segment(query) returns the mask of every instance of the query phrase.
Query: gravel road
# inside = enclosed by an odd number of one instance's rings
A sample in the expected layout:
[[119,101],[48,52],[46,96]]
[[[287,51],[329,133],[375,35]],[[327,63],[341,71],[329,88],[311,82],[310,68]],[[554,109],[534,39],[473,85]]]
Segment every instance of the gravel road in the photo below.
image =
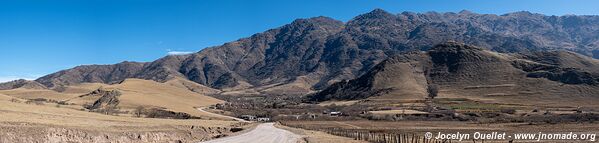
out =
[[195,108],[198,110],[205,113],[213,116],[216,117],[228,118],[234,120],[242,122],[248,122],[248,121],[238,118],[227,116],[214,113],[206,111],[205,110],[206,107],[201,107],[203,108]]
[[301,137],[301,136],[285,130],[274,127],[274,123],[264,123],[259,125],[251,131],[243,134],[207,141],[200,143],[297,143]]

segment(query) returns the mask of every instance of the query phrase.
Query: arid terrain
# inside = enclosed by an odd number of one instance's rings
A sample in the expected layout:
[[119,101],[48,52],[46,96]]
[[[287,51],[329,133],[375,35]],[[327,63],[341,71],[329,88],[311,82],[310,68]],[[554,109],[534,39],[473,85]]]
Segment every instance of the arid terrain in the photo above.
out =
[[[270,140],[274,142],[290,141],[294,143],[306,140],[312,140],[309,142],[352,141],[352,139],[324,134],[319,134],[295,129],[293,133],[276,128],[270,124],[261,124],[257,130],[255,126],[260,123],[253,123],[240,119],[204,111],[206,107],[224,102],[220,100],[190,91],[184,84],[192,84],[178,81],[171,81],[164,83],[138,79],[128,79],[120,83],[111,85],[95,83],[85,83],[67,87],[61,92],[45,89],[20,88],[0,91],[0,136],[0,142],[47,142],[51,143],[72,142],[113,142],[118,143],[141,142],[199,142],[231,135],[239,142],[247,141],[244,136],[258,137],[262,136],[266,138],[254,140],[259,142]],[[89,93],[103,93],[107,91],[118,91],[123,92],[118,97],[118,107],[113,113],[101,112],[86,109],[85,105],[100,100],[103,96],[95,96]],[[136,116],[134,112],[141,106],[145,109],[158,108],[170,111],[186,113],[197,119],[169,119],[170,117],[145,118]],[[270,133],[282,133],[278,138],[273,138]],[[268,126],[263,132],[262,126]]]
[[[194,142],[206,140],[220,136],[224,136],[240,129],[248,127],[248,123],[241,122],[197,110],[196,108],[212,105],[223,101],[190,91],[179,82],[175,81],[164,83],[135,79],[129,79],[119,84],[110,85],[95,83],[85,83],[78,85],[70,86],[59,92],[54,90],[21,88],[0,91],[1,112],[0,123],[1,137],[0,142],[123,142]],[[91,112],[83,106],[87,104],[92,104],[100,99],[103,95],[90,95],[95,91],[118,91],[122,94],[118,96],[118,108],[113,113],[97,112]],[[140,107],[145,109],[156,108],[177,112],[185,113],[198,118],[185,120],[177,119],[143,118],[135,117],[133,111]]]
[[51,100],[68,108],[78,109],[82,109],[84,105],[93,103],[103,96],[99,95],[88,94],[97,90],[108,91],[118,91],[121,95],[117,97],[119,101],[118,106],[123,111],[133,111],[136,107],[153,108],[163,108],[170,111],[183,112],[194,116],[210,118],[210,115],[206,115],[201,112],[197,111],[196,107],[204,107],[223,102],[223,101],[195,92],[191,91],[176,80],[171,81],[164,83],[160,83],[148,80],[134,79],[127,79],[120,83],[111,85],[96,83],[84,83],[77,85],[65,87],[63,91],[59,91],[44,89],[34,89],[20,88],[9,90],[2,90],[0,93],[17,98],[30,100],[41,99]]
[[0,110],[0,138],[0,142],[94,142],[173,142],[180,141],[187,142],[207,140],[225,134],[231,133],[231,128],[242,128],[246,124],[232,121],[212,120],[200,120],[196,119],[190,120],[157,119],[149,118],[138,118],[100,114],[86,111],[81,111],[67,107],[59,107],[55,105],[44,103],[45,104],[25,103],[20,99],[4,95],[1,95],[0,100],[2,107]]

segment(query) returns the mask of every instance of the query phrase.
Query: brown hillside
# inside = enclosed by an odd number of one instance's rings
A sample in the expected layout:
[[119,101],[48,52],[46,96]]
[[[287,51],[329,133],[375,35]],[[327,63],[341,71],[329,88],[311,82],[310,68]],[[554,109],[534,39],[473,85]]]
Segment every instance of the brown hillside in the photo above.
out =
[[[565,101],[596,101],[596,95],[599,95],[599,86],[595,83],[599,82],[599,75],[589,70],[599,68],[599,66],[593,65],[598,61],[583,56],[568,52],[568,56],[560,56],[556,58],[570,58],[560,60],[559,64],[540,63],[532,60],[532,55],[510,54],[502,54],[467,45],[452,42],[438,45],[424,53],[406,53],[390,58],[378,65],[370,71],[356,79],[337,83],[326,89],[309,97],[314,101],[339,100],[372,99],[380,98],[389,99],[404,99],[417,98],[424,100],[426,88],[426,78],[428,82],[441,85],[441,96],[474,98],[500,102],[533,104],[548,103],[560,104]],[[538,54],[546,57],[552,53]],[[586,63],[585,67],[580,67],[582,63]],[[574,105],[581,102],[570,102]]]
[[[107,91],[117,91],[121,94],[115,99],[119,99],[117,107],[124,111],[131,111],[139,106],[143,106],[149,108],[163,108],[167,110],[178,112],[183,112],[195,116],[202,117],[211,115],[198,111],[195,107],[203,107],[223,102],[223,101],[194,92],[185,87],[175,86],[171,85],[182,81],[175,81],[163,83],[148,80],[134,79],[127,79],[118,84],[109,85],[103,84],[79,84],[66,87],[64,92],[58,92],[46,89],[40,90],[27,89],[21,88],[9,90],[0,90],[0,94],[4,94],[10,96],[25,99],[46,99],[58,101],[64,101],[68,104],[76,104],[72,107],[83,108],[84,105],[92,105],[101,98],[103,94],[98,94],[100,96],[84,96],[87,95],[97,95],[92,93],[96,92],[100,88]],[[99,104],[104,106],[104,103]]]

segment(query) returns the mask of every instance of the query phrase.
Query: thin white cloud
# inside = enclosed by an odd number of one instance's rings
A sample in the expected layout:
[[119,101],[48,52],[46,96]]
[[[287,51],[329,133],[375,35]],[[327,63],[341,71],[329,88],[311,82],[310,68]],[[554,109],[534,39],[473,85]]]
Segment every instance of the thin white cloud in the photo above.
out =
[[182,55],[191,54],[195,52],[183,51],[168,51],[167,54],[170,55]]
[[28,76],[0,76],[0,83],[7,82],[20,79],[33,80],[34,80],[38,77]]

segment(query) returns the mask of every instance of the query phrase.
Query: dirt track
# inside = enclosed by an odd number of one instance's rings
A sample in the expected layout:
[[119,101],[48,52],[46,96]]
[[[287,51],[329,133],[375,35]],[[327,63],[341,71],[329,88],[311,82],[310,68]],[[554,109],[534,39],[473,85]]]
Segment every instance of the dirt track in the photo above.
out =
[[229,116],[222,115],[206,111],[205,110],[206,107],[200,107],[202,108],[198,108],[196,109],[206,114],[216,117],[220,117],[230,119],[237,121],[244,122],[249,122],[243,119],[233,117]]
[[253,130],[249,132],[240,135],[228,137],[202,142],[200,143],[297,143],[301,137],[301,136],[285,130],[274,127],[274,123],[265,123],[259,125]]

